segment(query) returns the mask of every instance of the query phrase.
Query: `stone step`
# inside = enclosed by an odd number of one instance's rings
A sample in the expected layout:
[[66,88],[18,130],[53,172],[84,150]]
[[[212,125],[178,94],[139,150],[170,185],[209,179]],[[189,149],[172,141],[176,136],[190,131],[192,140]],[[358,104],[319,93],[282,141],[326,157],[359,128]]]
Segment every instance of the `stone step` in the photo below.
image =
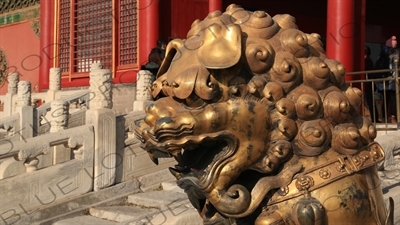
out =
[[65,219],[52,224],[56,225],[77,224],[115,225],[113,224],[135,225],[154,224],[173,225],[177,224],[181,225],[199,225],[203,224],[202,220],[197,211],[190,203],[185,193],[177,186],[175,181],[168,182],[162,182],[160,186],[156,190],[133,194],[128,196],[127,200],[125,205],[114,206],[92,207],[88,210],[90,215],[88,215]]
[[183,193],[183,194],[185,193],[184,190],[177,186],[177,184],[175,180],[173,181],[169,181],[163,182],[161,183],[162,189],[162,190],[178,192],[179,193]]
[[142,207],[154,208],[158,209],[158,212],[139,221],[129,223],[130,225],[145,224],[162,224],[169,225],[167,224],[198,225],[202,225],[203,223],[202,219],[199,215],[197,211],[191,204],[187,196],[182,189],[178,187],[175,181],[169,181],[165,182],[162,182],[161,185],[162,190],[140,193],[128,196],[127,203],[135,205]]
[[[91,207],[89,210],[90,215],[81,216],[56,222],[55,225],[79,224],[92,225],[90,224],[101,225],[113,225],[117,224],[132,225],[158,224],[169,225],[198,225],[203,224],[202,220],[197,211],[190,203],[184,191],[178,187],[175,181],[169,181],[153,186],[148,186],[147,191],[129,195],[124,205],[108,206],[101,206]],[[400,223],[399,209],[400,203],[400,186],[398,183],[384,188],[384,198],[386,202],[390,195],[395,201],[395,224]]]
[[203,222],[197,211],[193,207],[181,206],[180,207],[172,208],[164,210],[160,210],[159,213],[154,214],[152,217],[145,217],[147,218],[140,220],[142,221],[135,221],[128,224],[131,225],[138,225],[151,224],[174,225],[203,225]]
[[80,216],[62,220],[53,223],[53,225],[69,225],[73,224],[92,225],[116,225],[121,224],[116,222],[115,222],[98,218],[92,216],[87,215],[83,216]]
[[162,190],[159,191],[147,192],[130,195],[128,196],[127,203],[131,204],[145,207],[161,209],[162,210],[166,209],[179,207],[181,205],[191,204],[190,203],[186,194],[174,191]]
[[[111,222],[110,224],[124,224],[135,225],[154,224],[173,225],[177,224],[182,225],[202,225],[203,222],[197,211],[192,207],[188,205],[177,205],[177,206],[162,210],[153,208],[146,208],[138,206],[117,206],[107,207],[91,208],[89,211],[91,216],[100,219]],[[66,222],[75,222],[73,221],[68,221]],[[64,223],[60,225],[68,224]]]
[[90,208],[89,211],[90,215],[98,218],[105,219],[111,221],[123,223],[121,222],[127,222],[136,220],[140,220],[147,217],[154,215],[159,210],[152,208],[148,208],[137,206],[110,206],[106,207],[102,207]]

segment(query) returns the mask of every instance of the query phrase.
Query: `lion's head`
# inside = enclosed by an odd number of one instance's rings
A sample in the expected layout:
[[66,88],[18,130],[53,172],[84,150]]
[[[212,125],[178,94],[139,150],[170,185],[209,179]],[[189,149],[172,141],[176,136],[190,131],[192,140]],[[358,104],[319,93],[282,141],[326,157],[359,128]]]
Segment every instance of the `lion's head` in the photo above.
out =
[[[243,217],[253,212],[270,189],[278,188],[302,168],[294,163],[288,170],[283,166],[296,157],[312,157],[320,155],[329,150],[335,151],[341,154],[354,154],[360,147],[368,145],[376,137],[376,129],[370,121],[359,115],[361,91],[344,83],[345,69],[342,64],[326,57],[319,34],[305,34],[298,29],[292,16],[288,15],[278,15],[271,17],[264,11],[249,12],[238,6],[233,4],[223,13],[217,11],[210,13],[203,21],[195,20],[185,40],[175,39],[168,44],[165,59],[150,90],[156,101],[146,107],[146,118],[137,124],[136,133],[143,143],[142,147],[148,152],[153,162],[157,163],[157,157],[174,157],[179,164],[170,170],[178,179],[182,187],[186,188],[195,207],[200,211],[204,211],[203,207],[206,200],[222,215],[233,217]],[[249,177],[257,179],[253,182]]]

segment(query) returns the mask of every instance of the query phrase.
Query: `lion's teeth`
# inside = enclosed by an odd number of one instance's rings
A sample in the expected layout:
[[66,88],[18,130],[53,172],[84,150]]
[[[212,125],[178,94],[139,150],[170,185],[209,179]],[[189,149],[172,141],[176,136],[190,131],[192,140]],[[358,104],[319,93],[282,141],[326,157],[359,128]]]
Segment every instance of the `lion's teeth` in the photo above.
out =
[[159,162],[158,163],[158,158],[156,158],[152,155],[154,154],[150,152],[148,152],[149,156],[153,163],[155,163],[157,166]]
[[171,174],[175,177],[177,178],[175,179],[179,179],[182,178],[181,173],[179,172],[175,169],[171,167],[169,167],[169,170]]
[[175,159],[178,163],[178,164],[183,165],[184,165],[184,161],[182,155],[180,151],[174,151],[171,153]]

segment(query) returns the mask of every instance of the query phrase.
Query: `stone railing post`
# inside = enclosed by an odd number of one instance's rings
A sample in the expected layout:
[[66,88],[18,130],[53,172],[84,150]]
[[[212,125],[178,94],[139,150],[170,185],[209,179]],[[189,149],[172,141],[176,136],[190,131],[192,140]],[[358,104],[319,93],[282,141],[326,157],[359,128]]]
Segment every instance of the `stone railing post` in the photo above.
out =
[[14,73],[9,73],[8,76],[7,80],[8,82],[8,91],[6,94],[4,105],[4,116],[11,116],[13,113],[13,106],[14,108],[13,101],[13,96],[15,96],[17,94],[19,78],[19,74],[16,72],[12,72]]
[[[15,131],[15,135],[19,135],[21,140],[27,141],[26,139],[33,137],[33,108],[31,104],[31,83],[28,81],[19,81],[18,84],[17,98],[16,113],[19,113],[20,117],[20,125],[21,131]],[[34,157],[29,159],[24,162],[24,166],[26,167],[26,172],[31,172],[37,170],[39,161],[38,158]]]
[[19,78],[19,74],[17,72],[13,72],[8,75],[8,93],[15,94],[17,94]]
[[49,73],[49,89],[46,94],[46,97],[45,102],[50,102],[54,100],[55,100],[55,98],[57,91],[61,90],[61,69],[59,68],[50,68]]
[[16,109],[16,113],[19,113],[20,117],[20,131],[14,131],[20,135],[20,140],[26,140],[24,139],[33,137],[33,108],[31,104],[31,83],[28,81],[19,81],[18,85],[17,102]]
[[94,63],[91,65],[90,78],[90,95],[89,108],[86,112],[86,124],[93,125],[95,132],[95,142],[94,175],[94,192],[114,184],[115,183],[116,161],[116,117],[115,113],[112,109],[113,102],[112,101],[112,76],[111,71],[107,69],[103,69],[101,63]]
[[142,70],[138,72],[137,77],[137,78],[136,99],[133,106],[133,111],[140,111],[144,110],[145,106],[153,100],[152,97],[147,89],[150,85],[151,86],[154,80],[153,75],[150,71],[146,70]]
[[69,102],[67,101],[60,100],[56,100],[51,102],[51,106],[50,117],[51,118],[50,123],[50,133],[54,133],[63,130],[67,129],[69,114]]
[[[50,133],[54,133],[67,129],[68,125],[69,115],[69,102],[67,101],[59,100],[55,100],[51,102],[50,121]],[[53,160],[51,162],[53,165],[58,164],[67,161],[71,159],[71,153],[69,148],[67,148],[63,145],[53,146],[52,156],[48,157]]]

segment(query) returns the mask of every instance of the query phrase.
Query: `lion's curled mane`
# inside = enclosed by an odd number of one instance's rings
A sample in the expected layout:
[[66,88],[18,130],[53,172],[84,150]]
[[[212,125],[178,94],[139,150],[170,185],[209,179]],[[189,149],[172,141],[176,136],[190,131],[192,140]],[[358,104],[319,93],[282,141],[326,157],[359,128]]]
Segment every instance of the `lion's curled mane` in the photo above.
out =
[[[322,160],[328,166],[330,157],[351,156],[370,146],[376,136],[376,129],[370,120],[359,114],[362,91],[345,83],[345,68],[341,63],[326,56],[320,36],[316,34],[306,34],[299,30],[292,16],[285,14],[272,17],[263,11],[250,12],[232,3],[223,13],[219,11],[212,12],[203,21],[195,20],[185,39],[175,39],[168,44],[165,59],[150,90],[156,101],[146,108],[146,118],[137,125],[136,134],[144,142],[142,146],[156,163],[160,157],[175,157],[179,165],[170,170],[177,178],[180,185],[185,188],[193,204],[199,211],[207,224],[224,217],[244,218],[258,212],[281,191],[291,183],[295,174],[312,169]],[[314,207],[315,214],[323,212]],[[299,182],[308,189],[310,185]],[[255,171],[254,175],[248,175],[250,171]]]

